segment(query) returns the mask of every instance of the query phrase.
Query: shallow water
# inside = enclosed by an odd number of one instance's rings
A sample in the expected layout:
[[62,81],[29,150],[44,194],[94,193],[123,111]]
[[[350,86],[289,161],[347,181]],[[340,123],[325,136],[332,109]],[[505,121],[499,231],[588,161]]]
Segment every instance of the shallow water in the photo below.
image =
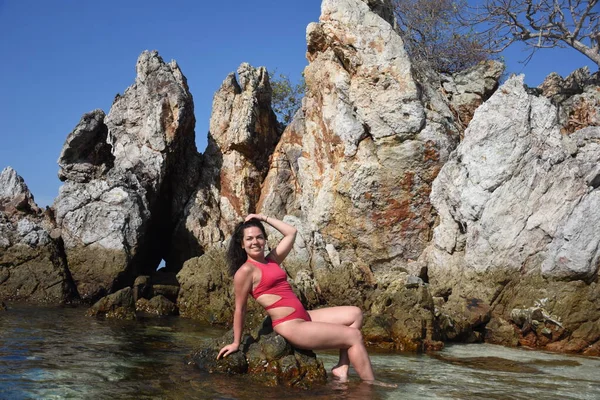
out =
[[[306,391],[284,387],[268,388],[242,377],[205,374],[185,362],[186,356],[205,339],[221,336],[223,330],[181,318],[146,318],[134,322],[103,320],[85,317],[85,308],[50,308],[9,305],[9,311],[0,312],[0,399],[270,399],[294,398],[327,399],[600,399],[600,358],[581,357],[513,349],[488,345],[453,345],[434,355],[394,354],[371,351],[374,368],[378,379],[399,384],[397,389],[382,388],[363,384],[352,374],[350,383],[344,384],[331,380],[325,385]],[[336,353],[323,352],[318,354],[328,370],[337,362]]]

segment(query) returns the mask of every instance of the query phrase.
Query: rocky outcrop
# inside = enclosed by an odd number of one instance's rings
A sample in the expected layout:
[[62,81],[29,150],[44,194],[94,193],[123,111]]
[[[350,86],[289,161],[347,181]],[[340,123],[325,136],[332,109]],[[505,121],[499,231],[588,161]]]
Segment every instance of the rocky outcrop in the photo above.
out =
[[[317,303],[368,305],[370,294],[377,288],[385,288],[401,277],[388,274],[393,268],[407,272],[409,263],[420,255],[431,236],[436,214],[429,200],[431,184],[459,139],[459,126],[453,123],[452,113],[437,88],[416,80],[400,37],[390,23],[371,10],[367,3],[356,0],[330,1],[324,0],[320,22],[308,25],[307,32],[309,66],[304,70],[307,89],[302,108],[283,134],[274,154],[258,207],[263,214],[278,216],[300,229],[295,248],[286,261],[286,269],[305,297]],[[398,324],[404,320],[389,307],[366,308],[367,320],[381,311],[386,313],[386,323]],[[421,336],[421,322],[431,325],[434,310],[420,307],[415,315]],[[408,292],[407,307],[420,303]],[[393,336],[391,340],[404,341],[404,337]]]
[[0,300],[24,300],[36,303],[60,303],[76,298],[76,292],[64,259],[60,241],[53,238],[53,227],[50,215],[43,213],[35,203],[33,197],[21,177],[12,168],[7,167],[0,174]]
[[232,342],[233,336],[232,330],[219,339],[214,340],[191,355],[191,361],[201,369],[211,373],[246,374],[267,386],[283,385],[301,388],[309,388],[326,382],[326,372],[322,363],[313,352],[295,349],[282,337],[273,332],[270,319],[266,319],[262,325],[251,335],[244,335],[240,350],[216,361],[217,354],[223,346]]
[[82,299],[96,299],[102,295],[131,284],[137,275],[154,271],[162,259],[168,259],[170,235],[174,228],[175,216],[180,215],[194,187],[198,156],[195,152],[193,102],[185,78],[175,62],[165,63],[156,52],[145,52],[138,58],[136,82],[122,94],[116,97],[110,112],[106,118],[100,109],[85,115],[66,141],[59,160],[60,169],[59,176],[65,182],[55,203],[56,221],[61,231],[70,270]]
[[[218,91],[214,94],[207,149],[204,155],[204,162],[198,188],[186,208],[173,240],[172,248],[182,262],[200,254],[205,250],[219,243],[230,235],[236,223],[240,222],[247,214],[254,211],[261,192],[261,185],[266,175],[271,154],[281,134],[281,127],[271,107],[271,98],[272,94],[267,70],[263,67],[255,68],[244,62],[237,70],[237,76],[233,73],[229,74]],[[189,242],[196,243],[190,249]],[[192,251],[199,246],[200,250]]]
[[[433,185],[431,199],[440,216],[440,221],[435,230],[432,244],[421,259],[426,260],[434,298],[441,298],[440,310],[454,320],[470,312],[463,306],[472,299],[491,307],[487,335],[494,338],[493,328],[506,327],[506,321],[513,324],[515,338],[528,343],[555,349],[559,340],[582,351],[600,339],[597,325],[600,320],[600,310],[593,301],[598,295],[597,280],[600,257],[600,194],[599,190],[600,128],[590,124],[570,134],[564,131],[556,106],[544,97],[529,94],[520,77],[511,77],[487,102],[477,109],[460,145],[443,168]],[[530,325],[515,319],[513,310],[533,307],[544,302],[544,312],[561,325],[560,334],[546,318]],[[589,88],[582,95],[593,98],[598,89]],[[565,99],[560,107],[572,107],[578,102]],[[536,335],[524,341],[534,324]],[[579,346],[569,344],[578,338]]]
[[504,65],[498,61],[490,60],[479,64],[464,71],[451,75],[441,75],[441,80],[443,91],[456,118],[463,128],[466,128],[471,120],[476,109],[493,94],[504,71]]

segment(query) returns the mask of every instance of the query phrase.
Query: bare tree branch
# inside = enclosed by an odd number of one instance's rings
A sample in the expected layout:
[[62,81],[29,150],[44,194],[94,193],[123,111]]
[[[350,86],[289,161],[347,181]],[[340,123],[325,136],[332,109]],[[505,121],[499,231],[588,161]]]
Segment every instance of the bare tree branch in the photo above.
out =
[[[568,46],[583,54],[595,63],[600,66],[600,20],[597,9],[599,0],[483,0],[483,5],[469,7],[469,14],[459,20],[466,26],[475,26],[483,30],[477,35],[491,52],[500,52],[514,42],[520,41],[532,48],[547,48]],[[490,32],[496,32],[496,37],[489,37]]]

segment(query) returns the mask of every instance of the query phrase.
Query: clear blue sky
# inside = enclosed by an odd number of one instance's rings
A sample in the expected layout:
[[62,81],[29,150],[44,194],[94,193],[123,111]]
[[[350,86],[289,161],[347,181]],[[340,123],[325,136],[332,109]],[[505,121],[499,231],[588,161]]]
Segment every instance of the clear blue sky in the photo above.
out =
[[[144,50],[158,50],[165,61],[176,59],[186,77],[195,102],[197,147],[202,152],[205,147],[213,95],[229,72],[235,71],[241,62],[274,69],[297,80],[307,64],[305,34],[307,23],[318,21],[321,0],[304,0],[300,1],[270,0],[208,2],[175,0],[167,1],[145,0],[97,1],[75,0],[0,0],[0,124],[0,170],[10,165],[24,178],[39,205],[50,205],[57,194],[59,186],[57,160],[64,141],[84,113],[100,107],[107,114],[115,94],[123,92],[134,81],[136,57]],[[542,51],[525,67],[517,62],[526,56],[515,49],[505,54],[509,72],[524,73],[529,86],[537,86],[549,72],[555,71],[564,76],[576,68],[587,65],[594,71],[592,62],[572,50],[556,50]]]

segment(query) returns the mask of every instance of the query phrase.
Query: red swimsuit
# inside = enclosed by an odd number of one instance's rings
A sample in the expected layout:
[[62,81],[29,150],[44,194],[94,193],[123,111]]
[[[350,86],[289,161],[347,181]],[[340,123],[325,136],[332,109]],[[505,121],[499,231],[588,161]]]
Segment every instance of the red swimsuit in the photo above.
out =
[[265,308],[267,310],[278,307],[291,307],[295,310],[290,314],[282,318],[272,321],[272,326],[274,327],[279,324],[294,319],[303,319],[306,321],[312,321],[309,315],[297,297],[293,292],[291,287],[288,283],[286,274],[284,270],[280,268],[278,264],[271,259],[267,259],[267,264],[262,264],[248,258],[248,261],[255,265],[261,270],[262,274],[261,280],[254,290],[250,293],[255,300],[263,294],[271,294],[279,296],[281,298]]

